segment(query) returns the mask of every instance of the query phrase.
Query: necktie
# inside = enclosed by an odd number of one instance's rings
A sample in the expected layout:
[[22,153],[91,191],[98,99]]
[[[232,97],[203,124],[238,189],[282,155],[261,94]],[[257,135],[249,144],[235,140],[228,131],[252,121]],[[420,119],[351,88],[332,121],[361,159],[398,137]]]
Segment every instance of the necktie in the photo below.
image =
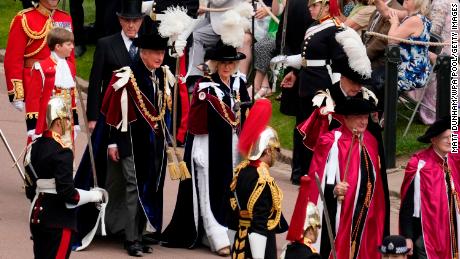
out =
[[131,44],[129,48],[129,51],[128,52],[131,59],[131,60],[135,60],[137,52],[136,46],[133,43],[131,39]]

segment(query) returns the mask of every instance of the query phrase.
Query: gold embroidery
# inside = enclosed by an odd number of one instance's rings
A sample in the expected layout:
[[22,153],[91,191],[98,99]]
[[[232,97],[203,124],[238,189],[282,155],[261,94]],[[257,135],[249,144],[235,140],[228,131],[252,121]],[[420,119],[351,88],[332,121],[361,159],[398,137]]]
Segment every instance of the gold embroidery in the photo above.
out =
[[13,86],[14,96],[14,100],[24,100],[24,91],[23,84],[22,80],[15,79],[11,79],[12,84]]
[[26,119],[38,119],[38,112],[29,112],[31,113],[26,113]]
[[21,22],[23,30],[29,39],[28,45],[32,44],[30,40],[36,40],[43,39],[43,40],[40,46],[34,51],[30,53],[26,53],[25,52],[24,57],[30,57],[35,55],[39,52],[45,47],[46,43],[46,39],[49,32],[52,28],[52,13],[50,13],[47,20],[44,25],[40,31],[35,31],[30,28],[27,21],[26,15],[22,14],[22,17]]

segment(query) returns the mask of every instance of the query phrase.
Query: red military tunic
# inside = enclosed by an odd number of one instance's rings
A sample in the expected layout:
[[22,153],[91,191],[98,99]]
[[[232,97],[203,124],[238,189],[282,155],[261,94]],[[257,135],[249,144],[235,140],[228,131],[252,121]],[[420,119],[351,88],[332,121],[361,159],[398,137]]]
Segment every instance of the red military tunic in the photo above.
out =
[[[50,51],[46,43],[47,35],[50,30],[54,27],[60,27],[68,29],[72,32],[72,23],[70,15],[58,9],[51,11],[39,5],[37,8],[29,8],[18,12],[12,21],[10,27],[4,62],[7,89],[10,101],[23,101],[29,92],[37,90],[30,89],[29,84],[31,74],[30,71],[33,64],[37,61],[50,57]],[[75,59],[72,52],[70,59],[71,67],[75,66]],[[32,118],[37,118],[37,113],[25,114]]]
[[[34,89],[26,95],[25,102],[26,114],[32,114],[35,116],[26,116],[27,131],[35,130],[35,134],[38,135],[42,134],[47,128],[46,121],[46,111],[48,102],[53,94],[53,89],[55,95],[62,96],[66,104],[68,104],[72,109],[73,125],[78,125],[78,118],[76,108],[76,92],[75,85],[67,86],[64,88],[55,86],[56,67],[57,62],[51,55],[49,57],[35,64],[34,65],[31,71],[31,79],[29,85],[29,89]],[[75,68],[70,61],[67,61],[73,78],[75,78]]]

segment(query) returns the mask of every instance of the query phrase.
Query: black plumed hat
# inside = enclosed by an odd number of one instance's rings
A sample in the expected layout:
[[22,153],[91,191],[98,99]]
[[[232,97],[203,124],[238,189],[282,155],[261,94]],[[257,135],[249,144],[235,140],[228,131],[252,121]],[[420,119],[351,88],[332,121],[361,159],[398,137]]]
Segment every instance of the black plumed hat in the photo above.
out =
[[142,31],[138,37],[133,40],[133,44],[137,47],[142,49],[161,50],[165,50],[168,46],[168,38],[165,38],[161,37],[156,26],[153,25],[147,30]]
[[226,61],[234,61],[241,60],[246,58],[245,54],[241,53],[242,52],[237,52],[236,48],[232,47],[233,46],[226,45],[219,41],[214,48],[211,49],[207,51],[205,56],[205,60]]
[[378,110],[377,107],[372,99],[366,99],[361,96],[363,95],[359,95],[355,97],[349,97],[344,101],[338,104],[335,108],[335,113],[343,115],[360,115],[369,114]]
[[424,143],[431,143],[431,138],[435,137],[441,134],[445,131],[451,128],[451,118],[450,116],[446,116],[436,121],[426,130],[425,134],[417,138],[418,141]]

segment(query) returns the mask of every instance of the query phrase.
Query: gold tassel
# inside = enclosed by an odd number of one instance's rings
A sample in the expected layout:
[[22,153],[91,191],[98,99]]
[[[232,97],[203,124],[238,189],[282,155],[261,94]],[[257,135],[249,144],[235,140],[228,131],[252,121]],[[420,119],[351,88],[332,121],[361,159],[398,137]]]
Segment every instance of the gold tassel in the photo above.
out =
[[180,175],[181,175],[180,179],[183,180],[192,178],[191,177],[191,175],[187,167],[185,162],[184,161],[180,161],[182,162],[179,162]]
[[177,165],[174,161],[171,150],[169,148],[166,152],[167,154],[167,158],[168,162],[167,166],[170,176],[171,180],[177,180],[180,178],[180,174],[179,169]]
[[356,245],[356,241],[352,241],[352,243],[350,251],[350,258],[353,258],[355,253]]

